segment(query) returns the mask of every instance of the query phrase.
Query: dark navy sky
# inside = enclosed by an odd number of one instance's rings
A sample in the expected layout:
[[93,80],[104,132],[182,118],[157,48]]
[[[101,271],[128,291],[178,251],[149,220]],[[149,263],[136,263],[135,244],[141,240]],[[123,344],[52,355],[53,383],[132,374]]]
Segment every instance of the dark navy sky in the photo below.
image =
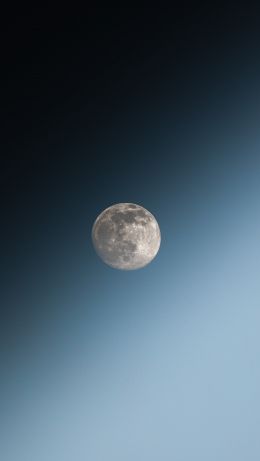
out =
[[[85,13],[34,11],[29,14],[16,12],[6,16],[2,45],[3,128],[0,171],[2,208],[1,217],[1,336],[0,459],[6,461],[133,461],[220,461],[259,461],[260,396],[259,340],[260,302],[259,278],[260,268],[260,131],[260,11],[255,7],[229,2],[224,5],[177,4],[169,8],[88,8]],[[153,262],[142,270],[128,272],[113,270],[99,260],[91,245],[91,228],[94,220],[103,209],[116,202],[133,202],[142,205],[155,215],[161,228],[162,239],[160,252]]]

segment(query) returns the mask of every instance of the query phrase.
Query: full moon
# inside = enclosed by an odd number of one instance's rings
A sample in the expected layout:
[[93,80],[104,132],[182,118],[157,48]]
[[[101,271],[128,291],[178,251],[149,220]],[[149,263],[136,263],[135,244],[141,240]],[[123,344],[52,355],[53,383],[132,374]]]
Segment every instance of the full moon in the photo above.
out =
[[114,268],[124,270],[133,270],[141,268],[150,263],[156,256],[160,247],[161,239],[160,228],[154,216],[142,206],[130,203],[120,203],[111,206],[104,210],[97,218],[94,223],[92,230],[92,239],[95,250],[101,259],[108,265]]

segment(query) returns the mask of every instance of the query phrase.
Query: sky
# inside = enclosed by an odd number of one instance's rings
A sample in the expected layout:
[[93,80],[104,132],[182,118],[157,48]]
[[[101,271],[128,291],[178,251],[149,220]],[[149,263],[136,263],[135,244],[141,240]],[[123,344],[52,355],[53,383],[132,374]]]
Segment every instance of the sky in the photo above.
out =
[[[260,311],[260,203],[260,113],[259,12],[256,6],[228,2],[224,5],[181,4],[177,2],[170,8],[112,8],[90,7],[84,12],[32,10],[7,14],[4,35],[3,63],[4,115],[0,171],[2,208],[1,217],[0,313],[1,317],[0,380],[0,459],[6,461],[191,461],[258,461],[260,457],[260,340],[259,333]],[[134,271],[115,270],[104,264],[94,251],[91,240],[92,225],[99,213],[110,205],[123,202],[138,203],[156,216],[161,232],[161,246],[157,257],[145,268]]]

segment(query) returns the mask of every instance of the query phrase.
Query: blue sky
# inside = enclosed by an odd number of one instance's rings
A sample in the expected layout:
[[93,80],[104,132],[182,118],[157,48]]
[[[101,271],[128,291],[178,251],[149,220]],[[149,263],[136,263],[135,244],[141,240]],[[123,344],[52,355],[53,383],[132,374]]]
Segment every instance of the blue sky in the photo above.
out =
[[[150,9],[139,16],[135,10],[90,9],[76,33],[59,31],[55,19],[17,17],[10,25],[10,42],[4,60],[6,91],[5,111],[12,114],[4,155],[7,167],[0,169],[4,192],[1,285],[1,340],[0,461],[260,461],[260,374],[259,359],[260,289],[260,238],[259,31],[257,16],[239,6],[186,8],[186,4],[178,10]],[[106,266],[95,253],[91,240],[92,223],[103,209],[119,201],[141,204],[156,217],[161,229],[161,246],[157,257],[145,268],[135,271],[119,271]]]
[[[47,314],[41,333],[27,341],[16,355],[15,366],[9,370],[6,400],[8,415],[2,430],[2,458],[8,461],[86,460],[183,460],[258,460],[260,452],[258,432],[260,408],[259,331],[260,312],[259,271],[259,237],[260,225],[259,202],[259,164],[255,153],[258,147],[256,138],[240,152],[237,162],[231,152],[193,179],[185,192],[181,179],[173,188],[169,172],[159,194],[151,193],[149,204],[143,200],[139,201],[154,213],[161,225],[162,243],[158,257],[142,271],[122,272],[107,267],[96,257],[89,241],[91,226],[86,231],[82,258],[69,285],[64,285],[62,273],[56,273],[57,286],[40,301]],[[51,315],[51,305],[58,302],[61,306]],[[69,251],[64,258],[67,272],[70,261]],[[77,231],[70,231],[73,246]],[[36,285],[35,298],[40,296]]]

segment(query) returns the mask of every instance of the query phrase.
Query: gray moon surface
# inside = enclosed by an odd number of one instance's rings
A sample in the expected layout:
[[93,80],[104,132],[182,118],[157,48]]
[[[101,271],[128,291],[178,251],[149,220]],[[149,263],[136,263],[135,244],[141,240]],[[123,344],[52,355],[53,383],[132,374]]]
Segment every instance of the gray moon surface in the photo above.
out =
[[161,240],[161,235],[159,226],[154,216],[146,209],[139,205],[131,203],[118,203],[107,208],[98,216],[93,225],[92,232],[92,241],[95,249],[100,258],[108,265],[114,268],[124,270],[133,270],[141,268],[150,263],[155,257],[159,251]]

